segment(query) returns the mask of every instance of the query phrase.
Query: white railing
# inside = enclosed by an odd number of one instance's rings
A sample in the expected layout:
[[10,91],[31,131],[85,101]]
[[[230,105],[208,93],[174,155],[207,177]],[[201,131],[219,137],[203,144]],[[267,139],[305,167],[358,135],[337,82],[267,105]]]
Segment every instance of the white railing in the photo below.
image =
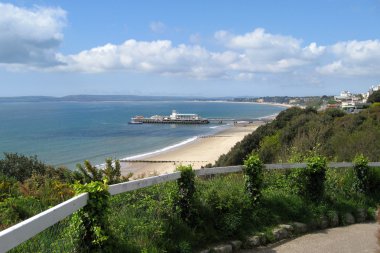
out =
[[36,215],[11,227],[0,232],[0,252],[2,253],[7,251],[15,247],[36,235],[51,226],[62,220],[76,211],[83,207],[87,204],[88,197],[89,193],[83,193],[47,210]]
[[[51,226],[57,223],[86,205],[88,200],[88,193],[83,193],[45,211],[0,232],[0,253],[4,253],[26,241]],[[180,178],[180,172],[175,172],[173,173],[167,174],[121,183],[109,186],[109,191],[111,195],[114,195],[147,187],[150,186],[162,183],[176,180]],[[241,172],[244,166],[230,166],[228,167],[218,167],[195,170],[195,174],[198,176],[202,176],[228,173]],[[295,163],[291,164],[265,164],[265,169],[281,169],[302,168],[306,168],[307,164],[305,163]],[[344,162],[342,163],[329,163],[328,168],[339,168],[352,167],[354,163]],[[371,167],[380,167],[380,162],[371,162],[367,164]]]

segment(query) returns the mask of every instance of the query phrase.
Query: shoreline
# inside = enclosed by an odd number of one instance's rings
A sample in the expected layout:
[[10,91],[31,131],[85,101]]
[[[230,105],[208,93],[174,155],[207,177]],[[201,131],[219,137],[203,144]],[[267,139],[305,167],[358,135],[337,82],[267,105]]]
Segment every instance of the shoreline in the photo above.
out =
[[[133,173],[133,179],[169,173],[175,171],[176,167],[182,165],[192,165],[194,169],[199,169],[210,163],[214,164],[217,159],[223,154],[227,153],[235,144],[243,139],[246,135],[251,133],[256,130],[259,126],[266,123],[262,121],[258,121],[250,124],[232,125],[221,127],[221,130],[208,135],[195,137],[191,138],[191,141],[185,141],[166,148],[148,153],[129,157],[125,159],[120,160],[122,175],[128,175],[129,173]],[[272,115],[267,116],[271,118],[274,116]]]
[[194,100],[196,101],[189,101],[192,102],[201,102],[218,103],[228,103],[245,104],[249,104],[268,105],[281,107],[286,108],[297,107],[297,105],[288,104],[282,103],[262,102],[244,101],[237,101],[219,100],[212,100],[200,101]]

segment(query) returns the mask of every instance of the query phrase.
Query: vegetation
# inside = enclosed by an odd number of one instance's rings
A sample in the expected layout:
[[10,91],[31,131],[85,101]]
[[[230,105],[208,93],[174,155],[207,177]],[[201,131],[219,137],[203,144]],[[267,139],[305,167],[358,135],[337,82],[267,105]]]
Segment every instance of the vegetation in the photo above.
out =
[[221,156],[216,162],[215,166],[226,166],[242,164],[244,159],[250,154],[254,152],[258,154],[261,160],[265,163],[289,162],[292,158],[296,163],[302,161],[308,156],[310,152],[314,152],[327,158],[328,161],[351,161],[355,158],[356,154],[362,154],[367,157],[371,161],[376,161],[380,160],[380,142],[376,141],[380,139],[380,107],[373,107],[356,114],[346,114],[340,110],[336,109],[330,109],[323,112],[318,112],[311,108],[302,109],[298,108],[291,108],[280,113],[274,122],[261,126],[254,132],[235,145],[227,154]]
[[253,155],[249,157],[244,162],[245,183],[245,187],[247,194],[248,194],[253,205],[257,204],[259,201],[261,196],[261,192],[263,177],[263,163],[262,163],[257,155]]
[[326,178],[327,162],[325,157],[318,156],[314,156],[307,159],[307,167],[304,169],[296,169],[295,179],[298,181],[296,186],[298,189],[298,194],[302,196],[307,201],[318,202],[324,199],[324,187]]
[[89,199],[87,205],[74,214],[71,221],[70,231],[73,238],[76,242],[78,252],[101,252],[101,250],[107,246],[107,242],[109,242],[109,234],[110,234],[107,216],[108,214],[108,199],[110,195],[108,191],[108,186],[105,182],[93,181],[94,182],[83,184],[75,183],[74,188],[77,194],[89,192]]
[[[264,232],[270,242],[273,238],[270,232],[272,228],[278,224],[299,221],[318,227],[321,222],[321,217],[340,217],[339,221],[341,225],[347,224],[344,218],[345,212],[350,212],[359,217],[361,208],[371,213],[379,202],[380,178],[379,173],[372,180],[377,182],[377,189],[373,189],[376,193],[367,196],[355,189],[356,180],[354,168],[336,169],[326,169],[324,159],[317,156],[310,161],[310,170],[325,171],[325,176],[321,177],[322,181],[316,180],[306,186],[317,185],[307,188],[313,194],[319,193],[321,197],[314,201],[306,196],[316,197],[312,194],[305,195],[294,188],[294,178],[299,175],[297,171],[293,169],[282,171],[269,171],[263,170],[260,192],[260,201],[253,206],[251,196],[246,190],[246,175],[239,173],[195,179],[195,191],[193,203],[185,206],[192,210],[192,224],[182,219],[181,212],[172,209],[176,204],[176,196],[182,192],[178,184],[171,182],[113,196],[110,201],[110,223],[111,229],[116,235],[117,248],[130,252],[192,252],[209,244],[234,239],[244,239],[247,235]],[[253,161],[257,158],[251,157],[249,159]]]
[[332,101],[335,101],[333,96],[329,96],[323,95],[325,96],[320,96],[298,97],[279,96],[269,97],[265,97],[253,98],[249,97],[235,98],[231,101],[244,102],[255,102],[260,101],[272,103],[279,103],[296,104],[304,106],[308,106],[316,108],[318,108],[323,104],[328,103]]
[[120,175],[120,165],[118,161],[113,162],[110,158],[106,160],[106,168],[103,170],[91,165],[87,160],[83,167],[79,165],[80,169],[76,172],[63,167],[54,168],[53,166],[47,165],[38,160],[36,156],[28,157],[24,155],[5,153],[5,158],[0,161],[0,229],[3,229],[32,216],[41,212],[70,198],[74,195],[75,190],[73,186],[75,182],[85,183],[89,183],[93,181],[101,181],[105,180],[110,184],[127,181],[131,175],[124,177]]
[[175,206],[179,211],[181,219],[190,226],[194,226],[194,222],[193,218],[195,209],[194,211],[195,178],[195,174],[191,166],[179,166],[178,169],[181,173],[181,178],[177,181],[178,187],[178,193],[176,197]]
[[118,160],[114,161],[112,159],[108,158],[105,165],[104,169],[96,166],[91,165],[91,164],[88,160],[84,161],[84,166],[77,164],[78,171],[74,172],[76,176],[76,179],[83,183],[89,183],[95,181],[101,181],[106,180],[108,184],[114,184],[122,182],[128,181],[132,174],[125,176],[121,176],[120,166],[120,162]]
[[375,103],[380,102],[380,90],[376,91],[375,91],[368,97],[367,102],[370,103]]

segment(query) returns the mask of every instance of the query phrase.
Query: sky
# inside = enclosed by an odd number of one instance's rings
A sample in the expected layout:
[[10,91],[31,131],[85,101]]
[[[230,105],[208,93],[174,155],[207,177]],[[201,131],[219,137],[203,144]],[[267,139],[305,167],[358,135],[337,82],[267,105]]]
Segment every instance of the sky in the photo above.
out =
[[31,0],[0,1],[0,97],[11,96],[60,96],[82,94],[188,96],[218,97],[225,96],[289,96],[334,95],[346,90],[356,93],[366,92],[370,86],[380,84],[380,0],[328,0],[310,1],[288,0],[209,0],[175,1],[171,0],[107,1]]

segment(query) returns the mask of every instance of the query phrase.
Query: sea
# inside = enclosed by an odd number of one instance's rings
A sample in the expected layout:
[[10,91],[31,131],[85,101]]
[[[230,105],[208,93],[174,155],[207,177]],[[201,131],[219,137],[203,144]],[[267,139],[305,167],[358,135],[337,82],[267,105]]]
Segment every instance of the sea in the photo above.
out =
[[103,164],[106,158],[119,159],[129,158],[134,159],[152,153],[159,152],[185,144],[194,140],[200,136],[213,134],[229,126],[228,124],[186,125],[154,124],[142,124],[138,125],[128,124],[132,117],[139,115],[147,117],[154,115],[170,115],[173,109],[180,113],[195,113],[206,118],[261,118],[278,113],[285,109],[282,107],[262,104],[222,102],[154,101],[133,101],[129,102],[0,102],[0,158],[4,158],[4,152],[21,154],[29,156],[37,156],[40,161],[56,166],[65,166],[73,170],[78,163],[88,160],[93,164]]

